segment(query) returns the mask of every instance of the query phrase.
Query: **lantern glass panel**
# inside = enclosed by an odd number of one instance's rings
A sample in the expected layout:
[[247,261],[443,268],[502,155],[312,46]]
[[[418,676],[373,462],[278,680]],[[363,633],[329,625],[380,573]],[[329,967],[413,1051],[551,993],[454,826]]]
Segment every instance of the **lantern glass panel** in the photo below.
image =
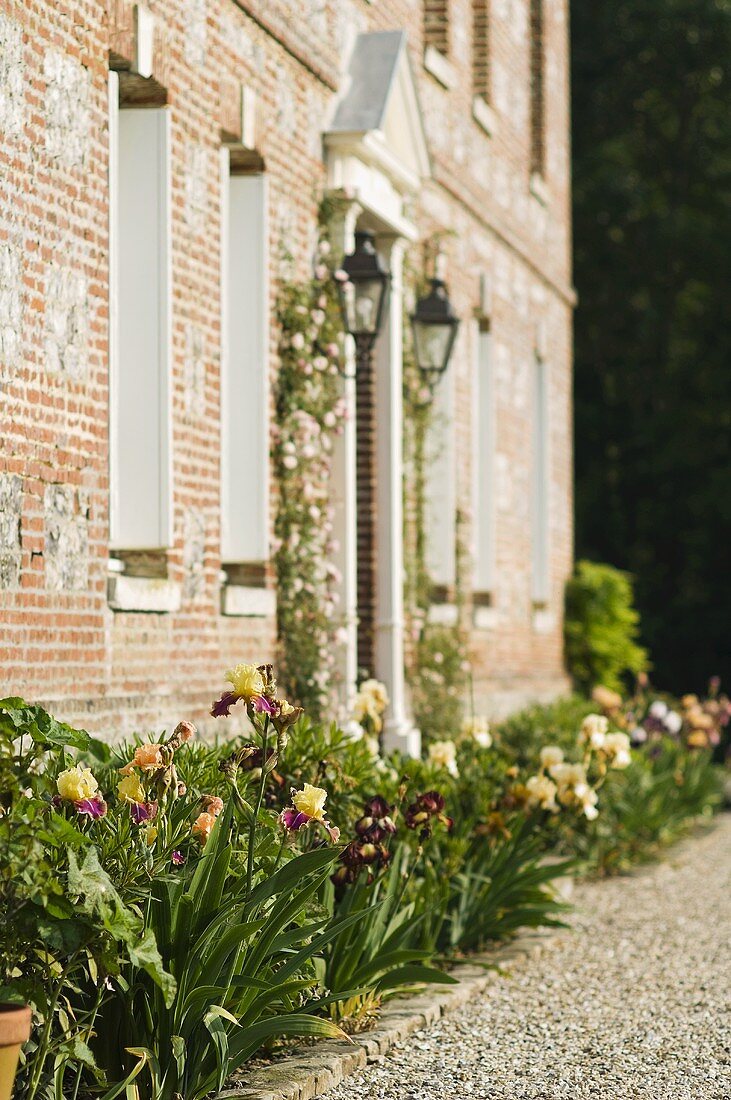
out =
[[372,279],[364,280],[360,279],[345,284],[342,290],[344,313],[348,330],[353,336],[363,334],[374,335],[377,331],[379,319],[381,300],[385,287],[382,279]]
[[417,320],[414,324],[414,334],[416,358],[419,367],[426,372],[441,372],[445,367],[453,335],[453,328],[452,324],[422,322]]

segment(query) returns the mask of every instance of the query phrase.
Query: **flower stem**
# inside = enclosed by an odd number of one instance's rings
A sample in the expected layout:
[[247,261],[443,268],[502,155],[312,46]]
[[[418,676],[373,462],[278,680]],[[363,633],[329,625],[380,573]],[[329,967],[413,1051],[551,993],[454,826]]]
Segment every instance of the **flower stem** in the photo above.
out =
[[270,717],[266,715],[264,721],[262,740],[262,763],[260,783],[252,820],[249,830],[249,839],[247,855],[247,866],[246,889],[247,897],[251,894],[254,865],[254,858],[255,838],[259,812],[262,804],[267,776],[267,754]]

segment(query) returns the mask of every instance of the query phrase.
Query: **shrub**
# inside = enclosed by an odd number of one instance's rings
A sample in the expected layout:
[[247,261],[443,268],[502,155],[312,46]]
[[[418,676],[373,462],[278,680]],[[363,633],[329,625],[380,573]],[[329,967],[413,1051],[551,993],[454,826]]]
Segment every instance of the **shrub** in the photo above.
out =
[[637,641],[639,634],[639,615],[633,604],[632,582],[630,576],[607,564],[579,561],[566,589],[565,637],[568,668],[577,686],[586,692],[599,683],[612,690],[621,690],[623,676],[628,673],[636,675],[648,668],[647,652]]

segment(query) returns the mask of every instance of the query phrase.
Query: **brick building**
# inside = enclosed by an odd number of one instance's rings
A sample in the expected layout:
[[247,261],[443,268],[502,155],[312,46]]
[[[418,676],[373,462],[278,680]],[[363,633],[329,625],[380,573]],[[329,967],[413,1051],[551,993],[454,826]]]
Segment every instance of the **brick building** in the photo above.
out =
[[[61,716],[105,733],[204,717],[228,664],[263,659],[274,653],[276,596],[269,562],[273,504],[268,472],[270,385],[278,366],[272,309],[281,280],[311,265],[319,196],[329,191],[343,199],[334,247],[348,251],[357,228],[372,229],[393,277],[387,317],[377,345],[378,489],[377,674],[388,682],[393,699],[387,733],[392,743],[413,744],[403,669],[401,462],[401,269],[405,255],[420,263],[422,243],[441,233],[448,290],[461,324],[449,369],[437,388],[441,445],[430,475],[429,556],[435,582],[446,594],[438,613],[448,621],[454,573],[456,508],[468,516],[474,568],[467,600],[478,707],[493,712],[563,690],[562,590],[572,559],[570,211],[567,0],[79,0],[0,0],[0,677],[2,692],[44,701]],[[357,524],[351,423],[339,457],[338,494],[345,634],[343,665],[352,678],[355,658]]]

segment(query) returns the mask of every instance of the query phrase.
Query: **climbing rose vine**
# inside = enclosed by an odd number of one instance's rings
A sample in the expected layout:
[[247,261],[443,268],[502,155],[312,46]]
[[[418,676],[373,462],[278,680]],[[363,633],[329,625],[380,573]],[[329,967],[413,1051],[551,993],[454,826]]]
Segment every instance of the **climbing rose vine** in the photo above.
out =
[[344,337],[328,242],[323,237],[319,242],[311,279],[284,284],[279,297],[278,318],[280,329],[280,368],[276,388],[276,424],[273,435],[273,456],[278,482],[278,502],[274,549],[278,587],[278,626],[284,679],[289,694],[315,718],[320,717],[332,701],[338,634],[338,571],[332,560],[339,548],[333,534],[332,467],[335,437],[343,432],[345,409],[339,370]]

